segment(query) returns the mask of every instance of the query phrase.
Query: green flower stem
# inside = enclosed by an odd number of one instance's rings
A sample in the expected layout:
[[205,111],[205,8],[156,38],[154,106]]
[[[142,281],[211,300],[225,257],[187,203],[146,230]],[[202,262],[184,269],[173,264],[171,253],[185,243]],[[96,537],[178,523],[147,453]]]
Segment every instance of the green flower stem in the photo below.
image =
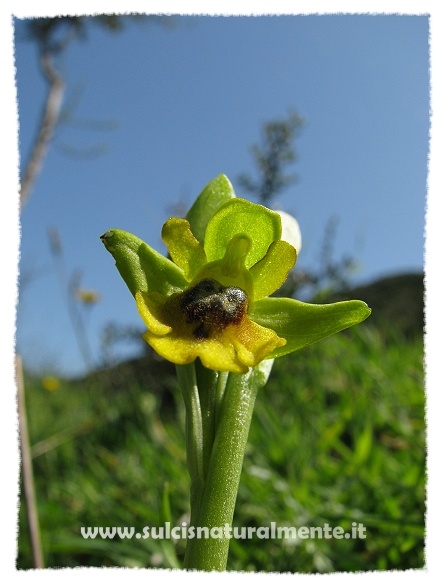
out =
[[200,361],[195,361],[195,365],[198,388],[198,392],[200,401],[202,418],[203,457],[203,472],[204,482],[207,476],[208,468],[214,439],[215,431],[215,427],[216,391],[218,386],[219,376],[219,372],[207,369],[203,367]]
[[228,373],[215,371],[204,368],[199,360],[186,365],[176,365],[178,380],[185,404],[186,416],[186,440],[187,462],[191,483],[191,519],[190,524],[194,525],[199,511],[213,446],[218,408],[224,394]]
[[[265,383],[264,370],[257,367],[245,375],[229,374],[226,389],[219,410],[219,416],[202,497],[198,514],[192,517],[195,528],[220,528],[220,535],[227,526],[231,528],[245,450],[255,401],[258,390]],[[192,538],[188,540],[185,555],[185,568],[190,569],[222,571],[226,569],[230,537],[219,535],[213,538]]]
[[195,523],[194,518],[195,514],[199,511],[201,498],[203,492],[204,484],[203,447],[203,432],[201,408],[196,377],[195,364],[192,363],[182,366],[177,365],[177,375],[180,388],[183,396],[186,413],[186,442],[187,464],[191,480],[191,486],[190,490],[191,494],[191,524]]
[[220,409],[224,395],[228,380],[229,372],[219,372],[219,375],[216,389],[215,400],[215,426],[217,426],[219,421]]

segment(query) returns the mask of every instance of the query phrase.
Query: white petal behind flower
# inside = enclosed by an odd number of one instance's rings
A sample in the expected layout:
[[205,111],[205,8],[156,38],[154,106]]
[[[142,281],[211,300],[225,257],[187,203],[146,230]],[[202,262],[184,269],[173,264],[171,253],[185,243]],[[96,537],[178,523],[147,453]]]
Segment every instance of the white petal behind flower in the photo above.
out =
[[302,238],[300,228],[298,223],[296,219],[292,216],[286,212],[282,211],[275,211],[281,216],[282,226],[282,234],[281,239],[291,244],[296,250],[298,254],[301,250],[302,242]]

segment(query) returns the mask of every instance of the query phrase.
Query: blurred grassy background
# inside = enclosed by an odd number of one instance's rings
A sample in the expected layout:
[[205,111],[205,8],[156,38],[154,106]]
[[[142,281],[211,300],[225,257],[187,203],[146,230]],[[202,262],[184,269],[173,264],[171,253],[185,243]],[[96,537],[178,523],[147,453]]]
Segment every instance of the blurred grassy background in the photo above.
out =
[[[374,311],[372,320],[275,362],[271,378],[258,397],[248,443],[233,526],[269,526],[273,520],[279,526],[342,526],[349,531],[352,522],[363,523],[367,530],[366,540],[231,540],[228,570],[291,572],[319,572],[422,568],[424,564],[425,470],[425,406],[423,360],[423,283],[420,275],[409,284],[406,278],[358,292]],[[47,567],[99,566],[175,567],[183,559],[184,541],[121,539],[82,539],[81,526],[161,526],[167,519],[177,526],[188,517],[189,481],[185,460],[184,413],[172,366],[149,354],[117,367],[96,372],[79,381],[41,379],[25,372],[25,389],[44,558]],[[32,559],[22,490],[19,525],[18,568],[31,568]]]

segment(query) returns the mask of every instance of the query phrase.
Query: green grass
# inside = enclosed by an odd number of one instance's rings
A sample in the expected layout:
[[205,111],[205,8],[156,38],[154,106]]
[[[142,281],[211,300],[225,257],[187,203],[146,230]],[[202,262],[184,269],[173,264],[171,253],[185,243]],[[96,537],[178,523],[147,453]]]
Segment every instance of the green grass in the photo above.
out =
[[[273,520],[279,526],[341,526],[348,530],[353,522],[363,523],[367,530],[366,540],[311,539],[307,540],[231,540],[228,570],[239,570],[312,573],[319,572],[424,568],[425,462],[425,438],[422,340],[389,339],[363,325],[275,362],[270,380],[256,401],[233,526],[268,527]],[[186,467],[182,401],[173,381],[166,379],[175,400],[172,410],[161,409],[161,397],[129,379],[127,389],[105,385],[100,378],[90,378],[82,383],[63,382],[59,391],[47,392],[36,379],[26,378],[26,397],[32,447],[36,489],[45,562],[47,567],[102,566],[133,566],[170,568],[181,563],[185,541],[121,539],[109,540],[84,540],[79,532],[81,526],[160,526],[167,520],[178,526],[188,515],[189,481]],[[27,531],[26,510],[22,502],[20,515],[18,568],[29,568],[32,561]],[[147,361],[147,369],[155,364]]]

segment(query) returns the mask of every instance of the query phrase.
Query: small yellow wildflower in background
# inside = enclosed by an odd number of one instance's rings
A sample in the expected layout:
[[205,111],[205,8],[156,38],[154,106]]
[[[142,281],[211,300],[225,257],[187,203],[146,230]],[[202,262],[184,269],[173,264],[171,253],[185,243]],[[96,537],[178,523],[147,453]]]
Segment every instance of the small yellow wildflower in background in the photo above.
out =
[[97,303],[101,297],[99,293],[93,290],[87,289],[82,289],[78,288],[75,293],[75,296],[77,300],[85,304],[90,305]]
[[61,386],[61,383],[59,379],[53,376],[45,376],[42,380],[42,385],[45,390],[50,392],[54,392],[59,390]]

